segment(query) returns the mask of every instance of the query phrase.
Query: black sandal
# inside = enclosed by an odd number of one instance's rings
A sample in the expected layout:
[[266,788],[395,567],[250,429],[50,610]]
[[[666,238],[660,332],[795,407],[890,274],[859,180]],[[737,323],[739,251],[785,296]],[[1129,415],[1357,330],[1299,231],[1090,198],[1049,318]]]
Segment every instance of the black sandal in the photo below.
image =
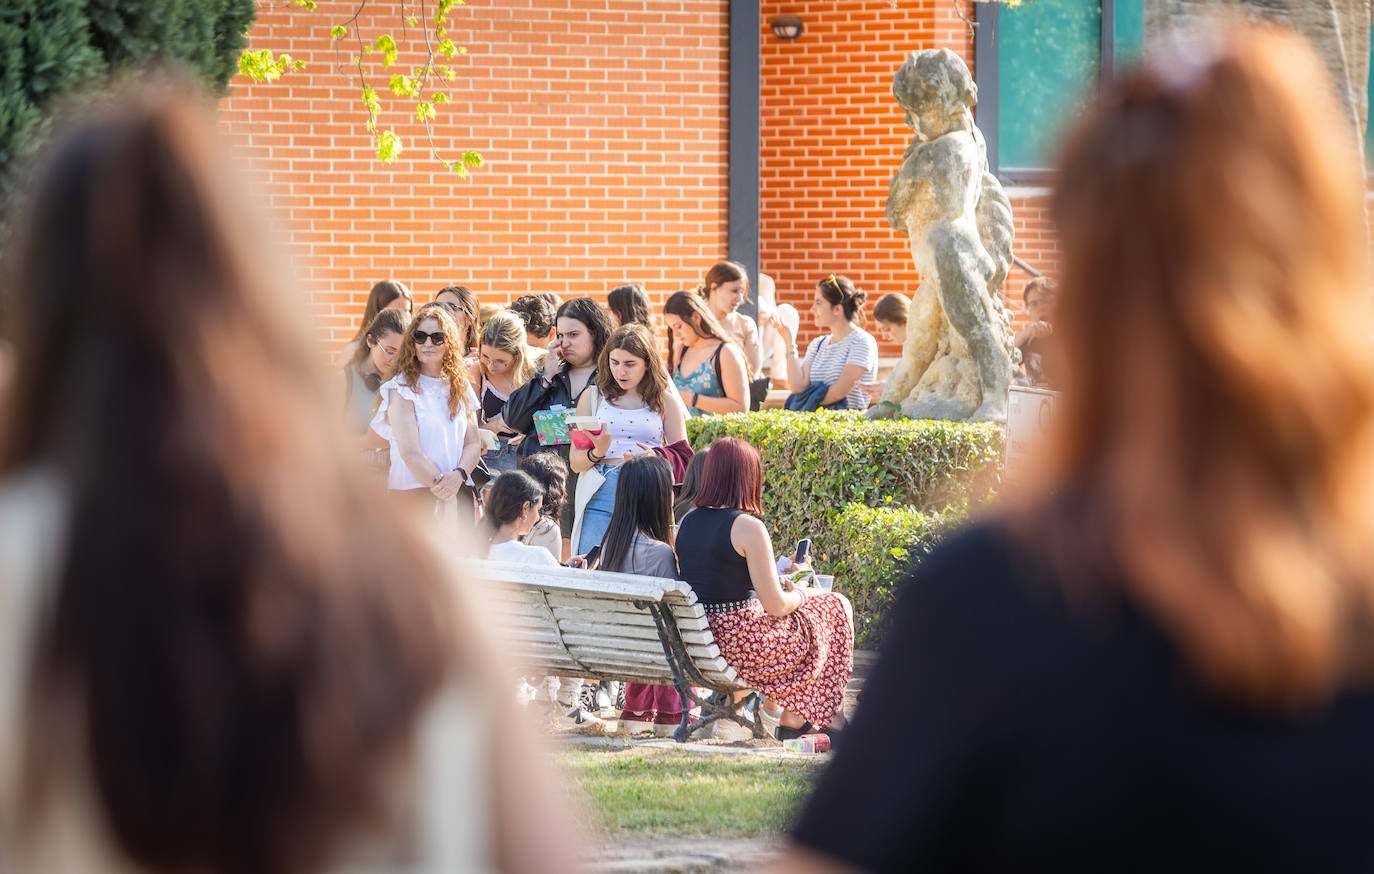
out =
[[840,736],[843,730],[830,727],[816,728],[809,721],[803,723],[801,727],[793,728],[779,725],[775,732],[775,738],[780,741],[798,738],[806,734],[823,734],[831,740],[832,746]]

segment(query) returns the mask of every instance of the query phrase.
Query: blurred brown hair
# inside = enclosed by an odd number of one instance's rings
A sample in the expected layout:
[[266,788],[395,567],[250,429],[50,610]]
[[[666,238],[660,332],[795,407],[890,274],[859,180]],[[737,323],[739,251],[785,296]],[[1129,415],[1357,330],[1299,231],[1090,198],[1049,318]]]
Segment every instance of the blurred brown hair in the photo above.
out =
[[1065,355],[1064,391],[1048,465],[1052,485],[1086,497],[1080,518],[1060,519],[1057,534],[1075,545],[1060,552],[1065,574],[1103,558],[1122,571],[1128,591],[1154,615],[1215,694],[1263,707],[1296,706],[1322,697],[1370,668],[1368,629],[1374,580],[1374,360],[1365,276],[1364,185],[1355,144],[1336,107],[1332,83],[1308,45],[1293,34],[1252,25],[1222,23],[1201,34],[1203,43],[1122,77],[1096,100],[1063,147],[1053,207],[1063,249],[1056,337]]
[[0,477],[39,465],[58,474],[70,509],[50,621],[39,630],[26,732],[26,814],[34,824],[63,814],[44,805],[73,769],[86,779],[113,841],[139,866],[158,870],[289,873],[316,869],[350,831],[381,816],[394,766],[413,736],[418,715],[450,669],[452,630],[443,574],[429,546],[359,478],[323,382],[314,340],[283,302],[292,292],[272,266],[215,138],[211,106],[179,86],[159,79],[128,88],[83,113],[53,145],[17,224],[5,332],[16,348],[16,383],[0,427]]
[[404,298],[407,302],[404,312],[409,315],[413,307],[413,296],[409,289],[399,280],[385,279],[375,283],[368,295],[363,315],[358,328],[351,342],[360,344],[377,314],[398,298]]

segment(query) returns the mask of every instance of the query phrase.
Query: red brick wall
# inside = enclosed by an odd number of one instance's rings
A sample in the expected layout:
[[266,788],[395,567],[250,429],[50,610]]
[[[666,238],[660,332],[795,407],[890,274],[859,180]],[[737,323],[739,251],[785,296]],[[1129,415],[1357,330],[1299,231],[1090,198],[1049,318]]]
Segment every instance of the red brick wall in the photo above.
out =
[[[779,299],[806,309],[817,281],[831,272],[846,274],[868,293],[870,304],[889,291],[911,294],[921,281],[910,261],[906,239],[888,227],[884,215],[887,187],[911,138],[890,92],[892,77],[909,51],[948,46],[973,66],[972,4],[963,0],[916,0],[893,3],[888,0],[762,0],[761,143],[761,269],[777,279]],[[1038,270],[1053,272],[1053,244],[1044,221],[1044,196],[1034,191],[1011,190],[1016,226],[1015,252]],[[783,13],[799,14],[806,23],[801,39],[785,43],[772,35],[768,22]],[[1005,286],[1014,312],[1021,309],[1020,290],[1030,275],[1014,267]],[[803,342],[817,333],[804,317]],[[882,355],[898,355],[896,344],[882,344]]]
[[[385,276],[403,280],[424,300],[452,281],[472,286],[483,302],[504,302],[532,290],[599,297],[624,280],[644,283],[656,301],[695,282],[726,251],[727,0],[560,0],[471,0],[452,14],[450,31],[470,53],[453,61],[461,76],[447,91],[453,102],[439,108],[437,143],[452,158],[468,147],[482,151],[488,164],[465,183],[429,157],[422,130],[401,98],[391,98],[375,54],[373,84],[387,100],[406,150],[390,167],[375,162],[357,87],[335,72],[330,27],[353,13],[353,3],[324,0],[311,13],[282,3],[261,5],[251,43],[304,58],[309,68],[274,84],[255,85],[238,78],[222,109],[223,125],[253,169],[273,186],[269,201],[288,222],[281,235],[293,242],[296,272],[335,344],[353,333],[369,286]],[[401,35],[399,0],[370,0],[361,20],[364,35]],[[413,27],[397,66],[407,72],[419,63],[420,34]]]

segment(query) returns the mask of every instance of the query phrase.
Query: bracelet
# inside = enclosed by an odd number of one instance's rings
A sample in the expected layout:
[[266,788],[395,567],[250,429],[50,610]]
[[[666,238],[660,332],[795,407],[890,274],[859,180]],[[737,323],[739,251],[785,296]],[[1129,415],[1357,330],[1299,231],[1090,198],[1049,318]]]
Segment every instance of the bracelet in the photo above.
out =
[[800,357],[798,349],[794,346],[787,352],[787,358]]
[[596,464],[603,462],[606,458],[605,454],[601,456],[596,456],[594,452],[594,448],[589,448],[585,450],[588,459],[591,463]]
[[462,481],[465,485],[470,478],[470,474],[466,470],[461,467],[457,467],[454,472],[458,472],[461,476]]
[[690,406],[696,407],[699,397],[699,393],[694,392],[692,396],[692,400]]
[[808,598],[806,591],[803,587],[795,587],[794,590],[798,592],[801,596],[801,601],[799,604],[797,609],[800,609],[806,602]]

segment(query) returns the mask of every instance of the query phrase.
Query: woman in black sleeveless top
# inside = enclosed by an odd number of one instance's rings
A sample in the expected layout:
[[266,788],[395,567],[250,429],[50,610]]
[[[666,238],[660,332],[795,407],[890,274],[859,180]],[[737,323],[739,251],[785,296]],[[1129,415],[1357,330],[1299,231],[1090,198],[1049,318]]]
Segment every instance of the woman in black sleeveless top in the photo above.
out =
[[714,442],[706,458],[702,488],[694,502],[697,507],[683,518],[675,541],[682,578],[690,584],[707,613],[707,619],[723,657],[744,682],[784,708],[780,735],[841,726],[844,718],[838,713],[853,664],[853,611],[844,595],[784,584],[778,577],[768,531],[755,514],[761,512],[762,476],[758,452],[744,440],[729,438]]

